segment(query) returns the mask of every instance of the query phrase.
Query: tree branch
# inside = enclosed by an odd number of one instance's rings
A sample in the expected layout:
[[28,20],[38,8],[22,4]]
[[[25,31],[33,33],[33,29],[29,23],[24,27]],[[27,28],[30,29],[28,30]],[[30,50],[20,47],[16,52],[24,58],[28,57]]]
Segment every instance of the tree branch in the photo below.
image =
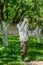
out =
[[28,9],[23,9],[21,14],[19,15],[15,21],[15,23],[18,23],[23,15],[26,11]]
[[20,9],[22,4],[22,0],[21,0],[17,9],[16,8],[16,13],[13,19],[13,24],[16,19],[18,14],[19,9]]
[[23,9],[21,14],[15,19],[14,23],[19,23],[20,20],[24,14],[31,6],[25,6],[25,8]]
[[5,0],[2,2],[0,2],[1,3],[0,6],[0,16],[1,20],[4,20],[4,15],[3,11]]

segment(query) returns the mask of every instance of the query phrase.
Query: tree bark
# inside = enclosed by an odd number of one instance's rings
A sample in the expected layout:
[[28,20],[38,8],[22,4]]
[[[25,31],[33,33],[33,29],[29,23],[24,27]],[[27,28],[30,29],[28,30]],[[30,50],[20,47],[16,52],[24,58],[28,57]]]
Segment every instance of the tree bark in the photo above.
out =
[[3,20],[2,22],[1,29],[3,31],[2,34],[3,38],[2,36],[2,41],[5,46],[8,46],[7,35],[6,24]]

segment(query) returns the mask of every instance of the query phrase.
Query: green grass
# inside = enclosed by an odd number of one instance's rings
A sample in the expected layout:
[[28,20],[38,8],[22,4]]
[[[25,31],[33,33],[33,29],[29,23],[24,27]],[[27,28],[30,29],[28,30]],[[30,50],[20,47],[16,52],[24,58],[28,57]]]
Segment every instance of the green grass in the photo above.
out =
[[[20,63],[22,62],[19,60],[21,60],[20,49],[20,44],[19,37],[17,36],[8,36],[8,38],[9,46],[7,47],[4,46],[2,42],[2,38],[1,40],[2,37],[0,35],[0,65],[24,65]],[[41,43],[39,44],[37,43],[37,39],[32,37],[29,37],[27,47],[27,55],[25,59],[27,61],[33,61],[38,60],[36,61],[42,60],[43,62],[43,38],[41,38]]]

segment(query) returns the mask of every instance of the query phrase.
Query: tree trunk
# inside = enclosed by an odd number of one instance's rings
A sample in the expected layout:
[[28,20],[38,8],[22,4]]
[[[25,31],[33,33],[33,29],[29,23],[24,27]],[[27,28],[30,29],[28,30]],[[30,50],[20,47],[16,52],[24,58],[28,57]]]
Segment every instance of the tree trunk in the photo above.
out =
[[8,46],[7,35],[6,27],[6,23],[3,21],[2,20],[1,30],[3,31],[2,34],[3,38],[2,36],[2,41],[5,46]]

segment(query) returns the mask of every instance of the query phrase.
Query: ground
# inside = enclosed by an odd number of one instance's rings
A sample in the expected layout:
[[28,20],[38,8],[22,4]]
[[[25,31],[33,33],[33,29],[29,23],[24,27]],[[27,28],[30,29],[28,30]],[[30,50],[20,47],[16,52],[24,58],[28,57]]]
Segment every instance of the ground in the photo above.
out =
[[[19,37],[18,36],[8,36],[8,42],[9,42],[9,46],[8,47],[6,47],[3,45],[1,37],[0,37],[0,65],[23,65],[24,63],[21,63],[21,55],[20,55],[20,41],[19,41]],[[25,59],[26,62],[27,62],[27,65],[28,65],[29,63],[33,63],[31,61],[34,61],[34,63],[37,63],[36,61],[41,61],[41,65],[43,63],[42,61],[43,61],[43,38],[41,38],[41,43],[40,44],[37,43],[37,39],[36,38],[29,37],[29,39],[28,39],[28,44],[27,44],[27,55]],[[32,65],[32,64],[29,64]],[[38,63],[39,64],[39,62]],[[26,64],[26,63],[25,63]],[[34,65],[34,64],[33,65]]]
[[32,62],[27,62],[23,64],[25,65],[43,65],[43,61],[30,61]]

